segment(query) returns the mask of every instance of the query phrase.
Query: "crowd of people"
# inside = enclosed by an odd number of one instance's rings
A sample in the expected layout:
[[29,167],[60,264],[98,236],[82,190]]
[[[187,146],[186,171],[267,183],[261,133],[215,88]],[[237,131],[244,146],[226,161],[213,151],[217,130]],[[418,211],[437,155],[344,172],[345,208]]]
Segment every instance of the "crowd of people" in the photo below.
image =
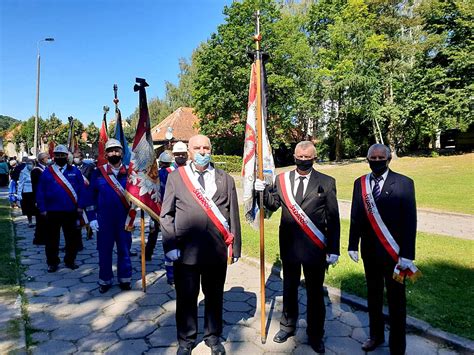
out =
[[[167,280],[176,289],[176,321],[179,355],[191,354],[198,335],[198,295],[201,288],[205,297],[204,326],[204,341],[213,354],[226,354],[221,342],[223,294],[228,264],[235,264],[240,258],[242,241],[238,200],[234,178],[211,163],[212,146],[208,136],[197,135],[190,138],[188,145],[177,141],[171,151],[165,151],[158,157],[161,201],[160,220],[152,220],[145,252],[146,259],[151,260],[161,230]],[[130,259],[132,236],[125,228],[129,207],[124,191],[128,176],[128,168],[122,162],[123,148],[119,140],[109,139],[105,146],[106,164],[97,166],[84,162],[82,152],[70,153],[64,145],[56,145],[52,158],[46,153],[40,153],[35,160],[29,156],[20,162],[0,160],[0,182],[5,186],[5,175],[9,176],[10,202],[14,208],[19,203],[30,227],[36,226],[34,245],[44,245],[49,273],[56,272],[60,264],[59,240],[61,227],[65,238],[64,266],[73,270],[79,268],[74,259],[82,247],[82,227],[87,226],[87,238],[96,233],[99,258],[99,292],[106,293],[114,283],[112,263],[113,248],[117,249],[117,277],[121,290],[131,290],[132,267]],[[271,211],[282,209],[279,233],[280,254],[283,268],[283,309],[279,330],[273,337],[274,342],[281,344],[296,333],[298,315],[298,291],[302,269],[304,273],[307,297],[307,333],[310,346],[317,353],[325,353],[324,336],[325,312],[323,285],[326,269],[337,264],[340,254],[340,224],[335,180],[313,168],[316,148],[312,142],[304,141],[297,144],[294,153],[296,169],[278,175],[272,184],[257,178],[254,185],[256,193],[262,193],[264,206]],[[406,347],[405,325],[406,321],[405,277],[413,275],[417,270],[413,263],[415,257],[416,209],[413,180],[389,169],[391,153],[387,145],[373,144],[368,151],[367,158],[371,171],[354,182],[348,255],[355,262],[359,261],[359,243],[367,281],[370,334],[362,349],[371,352],[384,342],[383,301],[384,287],[387,293],[390,325],[389,345],[391,354],[404,354]]]

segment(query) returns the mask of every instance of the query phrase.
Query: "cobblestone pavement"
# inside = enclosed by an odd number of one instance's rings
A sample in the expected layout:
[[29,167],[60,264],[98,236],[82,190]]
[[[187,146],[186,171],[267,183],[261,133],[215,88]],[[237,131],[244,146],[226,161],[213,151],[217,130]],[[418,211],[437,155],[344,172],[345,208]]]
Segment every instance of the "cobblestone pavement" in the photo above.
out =
[[[116,284],[106,295],[98,293],[98,257],[95,248],[95,240],[84,241],[84,250],[77,255],[78,269],[73,271],[60,265],[60,269],[54,274],[47,273],[43,247],[32,245],[33,229],[28,227],[24,216],[14,216],[19,246],[22,250],[21,264],[25,267],[23,278],[28,305],[29,325],[33,330],[31,338],[34,345],[30,348],[33,354],[78,353],[86,352],[122,354],[175,354],[177,349],[175,321],[175,290],[167,284],[163,262],[163,253],[159,242],[152,261],[147,263],[147,293],[141,291],[140,264],[139,256],[133,258],[134,273],[131,291],[121,291]],[[283,344],[274,343],[272,339],[277,330],[282,307],[282,281],[276,276],[267,274],[266,293],[268,328],[268,339],[265,345],[261,343],[260,331],[259,270],[254,266],[240,261],[229,267],[225,289],[223,342],[228,353],[247,354],[274,354],[283,353],[306,354],[313,353],[307,342],[305,329],[306,301],[305,289],[300,288],[300,309],[301,317],[296,335]],[[363,353],[360,348],[368,333],[368,317],[366,313],[326,297],[327,310],[325,343],[327,354],[356,354]],[[408,354],[455,354],[455,352],[415,334],[408,334]],[[203,344],[201,332],[193,354],[209,354],[210,350]],[[203,326],[203,297],[201,293],[199,312],[199,328],[202,333]],[[387,346],[377,349],[373,354],[389,354]],[[139,249],[138,233],[134,237],[132,249]]]

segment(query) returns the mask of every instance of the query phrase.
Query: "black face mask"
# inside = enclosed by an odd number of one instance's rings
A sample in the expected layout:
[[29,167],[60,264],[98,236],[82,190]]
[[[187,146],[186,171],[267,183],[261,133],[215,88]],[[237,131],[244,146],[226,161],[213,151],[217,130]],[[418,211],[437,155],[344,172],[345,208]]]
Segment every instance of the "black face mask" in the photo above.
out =
[[186,164],[187,160],[187,158],[183,157],[175,157],[175,161],[178,166],[184,166]]
[[67,162],[67,158],[65,157],[63,158],[55,157],[54,160],[57,165],[61,167],[63,167]]
[[313,165],[313,159],[303,160],[295,158],[295,163],[297,167],[300,171],[307,171],[311,169]]
[[114,155],[112,156],[108,156],[107,159],[109,162],[109,163],[113,165],[118,164],[121,160],[121,156]]
[[381,175],[387,170],[388,166],[387,164],[388,160],[376,160],[378,161],[373,160],[369,160],[369,164],[370,168],[374,174],[379,175]]

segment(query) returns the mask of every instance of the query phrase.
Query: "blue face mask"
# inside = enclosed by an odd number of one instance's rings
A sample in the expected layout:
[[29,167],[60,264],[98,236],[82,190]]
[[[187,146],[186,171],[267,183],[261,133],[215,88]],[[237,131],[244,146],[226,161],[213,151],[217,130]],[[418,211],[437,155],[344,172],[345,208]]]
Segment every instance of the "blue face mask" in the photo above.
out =
[[203,155],[202,155],[199,153],[195,153],[194,157],[194,161],[196,165],[202,166],[206,166],[210,162],[211,158],[211,154],[207,153]]

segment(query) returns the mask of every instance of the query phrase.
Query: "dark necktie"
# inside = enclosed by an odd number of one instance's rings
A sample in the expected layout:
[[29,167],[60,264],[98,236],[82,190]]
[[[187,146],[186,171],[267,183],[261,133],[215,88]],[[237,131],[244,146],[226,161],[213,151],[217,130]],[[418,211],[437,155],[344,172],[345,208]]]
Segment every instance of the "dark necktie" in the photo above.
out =
[[199,175],[198,180],[198,181],[204,190],[205,190],[205,187],[204,174],[207,172],[205,171],[201,172],[198,172]]
[[383,180],[383,178],[382,176],[376,177],[372,176],[373,182],[374,180],[374,185],[372,189],[372,193],[375,201],[377,201],[380,196],[381,192],[379,182]]
[[302,205],[301,204],[303,200],[304,185],[304,181],[305,177],[301,176],[299,178],[299,183],[295,197],[295,201],[296,201],[298,205]]

